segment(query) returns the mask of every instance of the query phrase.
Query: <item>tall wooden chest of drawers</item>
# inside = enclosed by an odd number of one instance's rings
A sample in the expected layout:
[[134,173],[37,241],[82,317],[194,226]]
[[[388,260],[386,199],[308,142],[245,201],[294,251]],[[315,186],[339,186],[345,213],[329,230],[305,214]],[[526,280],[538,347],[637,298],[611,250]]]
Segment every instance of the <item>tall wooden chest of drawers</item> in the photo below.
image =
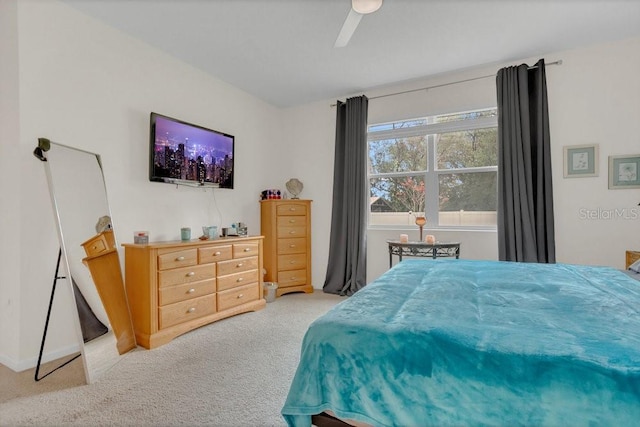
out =
[[292,292],[302,292],[312,293],[313,289],[311,281],[311,200],[292,199],[288,200],[261,200],[261,233],[265,239],[264,266],[266,270],[265,280],[269,282],[275,282],[279,285],[276,292],[277,296]]
[[209,323],[244,312],[253,311],[263,308],[266,302],[262,297],[263,236],[224,238],[208,241],[193,240],[188,242],[161,242],[145,244],[125,244],[125,286],[137,343],[148,349],[157,347],[184,333]]

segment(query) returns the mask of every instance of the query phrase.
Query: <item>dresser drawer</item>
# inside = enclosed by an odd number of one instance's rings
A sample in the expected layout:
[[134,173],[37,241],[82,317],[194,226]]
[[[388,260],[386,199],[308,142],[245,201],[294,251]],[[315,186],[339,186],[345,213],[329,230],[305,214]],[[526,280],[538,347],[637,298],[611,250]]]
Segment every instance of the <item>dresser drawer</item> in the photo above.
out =
[[197,265],[158,272],[158,286],[162,287],[187,283],[195,282],[208,279],[215,278],[216,274],[216,264],[205,264],[203,265]]
[[219,292],[217,294],[218,309],[221,311],[252,301],[259,300],[259,283],[255,283]]
[[232,260],[219,262],[217,265],[218,271],[218,277],[250,270],[257,269],[258,267],[258,258],[256,255],[255,257],[235,259]]
[[196,265],[197,263],[197,249],[195,248],[182,250],[166,252],[162,251],[158,251],[158,270],[163,270],[187,266]]
[[217,290],[220,291],[229,289],[251,283],[256,282],[259,280],[258,270],[257,269],[234,274],[218,277],[217,282]]
[[159,288],[158,297],[158,305],[166,305],[214,293],[216,292],[216,279],[208,279],[203,281]]
[[280,216],[283,215],[307,215],[307,206],[303,204],[295,203],[280,203],[276,208],[276,215]]
[[291,215],[306,215],[307,213],[306,204],[288,203],[282,203],[277,206],[276,211],[277,216]]
[[283,287],[299,285],[305,284],[306,280],[306,269],[300,269],[302,270],[278,271],[278,278],[277,282],[279,287]]
[[87,256],[93,256],[101,253],[107,251],[107,244],[105,239],[99,238],[92,241],[87,245],[84,245]]
[[253,256],[257,256],[259,251],[259,243],[242,243],[238,244],[233,244],[233,258],[243,258]]
[[287,227],[302,226],[306,227],[307,221],[307,216],[278,216],[276,221],[278,227]]
[[278,270],[290,270],[306,268],[307,267],[306,263],[307,259],[306,254],[301,254],[278,255]]
[[81,244],[84,248],[87,256],[90,257],[107,251],[115,248],[115,241],[112,230],[105,230],[85,242]]
[[277,233],[277,238],[289,238],[306,237],[306,226],[296,226],[294,227],[279,227]]
[[198,250],[198,263],[203,264],[227,260],[232,259],[232,245],[222,245],[220,246],[216,246],[200,248]]
[[158,312],[160,329],[166,328],[177,324],[186,322],[216,312],[216,293],[164,306],[159,307]]
[[284,254],[305,253],[307,245],[306,242],[306,238],[302,237],[303,238],[297,238],[277,239],[277,254]]

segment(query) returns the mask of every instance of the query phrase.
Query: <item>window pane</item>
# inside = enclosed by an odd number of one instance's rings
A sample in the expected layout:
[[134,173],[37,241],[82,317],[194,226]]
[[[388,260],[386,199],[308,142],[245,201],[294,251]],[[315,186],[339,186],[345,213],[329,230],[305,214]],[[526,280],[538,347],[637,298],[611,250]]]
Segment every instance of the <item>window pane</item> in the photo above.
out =
[[391,130],[408,128],[412,127],[425,125],[427,122],[427,118],[421,118],[417,119],[414,119],[397,122],[388,123],[371,125],[368,129],[368,132],[386,131]]
[[441,170],[444,169],[455,169],[472,167],[497,166],[497,128],[488,128],[486,129],[480,129],[447,133],[436,135],[437,168]]
[[497,116],[497,109],[489,109],[487,110],[483,110],[460,113],[436,116],[434,119],[434,123],[452,122],[455,121],[474,119],[488,117],[493,117]]
[[496,226],[497,190],[497,172],[478,172],[475,173],[439,174],[439,224],[446,226]]
[[379,140],[369,142],[369,173],[372,174],[396,172],[419,171],[426,170],[427,160],[426,136],[404,138]]
[[390,224],[399,225],[414,224],[416,212],[424,214],[425,198],[426,193],[424,179],[424,175],[415,175],[413,176],[387,178],[374,178],[370,179],[370,224],[375,225],[381,225]]
[[[433,215],[431,226],[473,226],[496,227],[497,185],[497,108],[491,108],[474,111],[453,113],[386,123],[372,124],[368,129],[368,174],[371,190],[370,225],[415,225],[415,215],[424,215],[425,205]],[[429,192],[425,187],[425,182],[429,183]],[[431,187],[439,184],[439,188]]]

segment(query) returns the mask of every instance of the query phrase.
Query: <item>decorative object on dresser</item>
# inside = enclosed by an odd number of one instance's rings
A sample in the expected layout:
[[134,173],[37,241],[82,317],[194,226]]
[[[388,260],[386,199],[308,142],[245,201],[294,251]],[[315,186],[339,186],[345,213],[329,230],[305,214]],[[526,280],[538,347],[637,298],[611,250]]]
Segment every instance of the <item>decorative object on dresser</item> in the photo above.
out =
[[291,179],[287,181],[285,185],[286,185],[287,190],[292,194],[292,199],[299,199],[298,195],[302,192],[303,188],[303,183],[299,180],[295,178],[291,178]]
[[263,190],[260,194],[260,200],[275,199],[283,199],[281,190],[277,189],[266,189],[268,190]]
[[137,343],[149,349],[162,345],[182,334],[209,323],[241,313],[263,309],[266,303],[262,296],[263,282],[261,273],[263,266],[263,236],[258,236],[233,238],[221,238],[214,240],[204,240],[156,242],[145,245],[125,244],[125,282]]
[[266,271],[265,281],[278,283],[277,296],[292,292],[300,292],[313,293],[313,288],[311,282],[311,200],[294,199],[296,200],[264,200],[260,202],[261,208],[261,233],[265,238],[265,247],[264,264]]

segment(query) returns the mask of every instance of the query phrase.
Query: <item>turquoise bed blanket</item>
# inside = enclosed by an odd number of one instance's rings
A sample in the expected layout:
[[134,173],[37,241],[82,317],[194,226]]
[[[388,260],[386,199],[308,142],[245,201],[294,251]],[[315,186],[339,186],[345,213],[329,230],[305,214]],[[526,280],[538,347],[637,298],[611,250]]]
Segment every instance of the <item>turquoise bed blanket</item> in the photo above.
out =
[[301,358],[282,413],[289,426],[310,426],[310,415],[329,410],[342,419],[351,419],[377,426],[516,425],[536,426],[637,425],[640,421],[640,283],[611,268],[558,264],[540,264],[458,260],[425,260],[409,259],[398,264],[374,282],[336,306],[310,326],[303,340]]

